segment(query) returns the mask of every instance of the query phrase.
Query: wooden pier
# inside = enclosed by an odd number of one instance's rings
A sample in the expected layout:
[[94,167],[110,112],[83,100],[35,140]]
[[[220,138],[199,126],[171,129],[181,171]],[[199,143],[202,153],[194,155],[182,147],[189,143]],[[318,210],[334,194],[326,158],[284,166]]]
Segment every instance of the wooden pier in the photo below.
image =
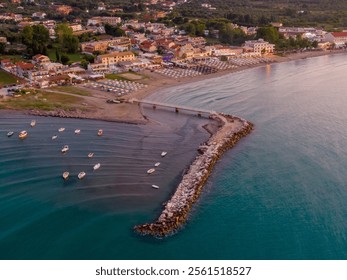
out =
[[129,101],[140,106],[141,105],[147,105],[155,109],[159,108],[170,109],[174,110],[177,113],[182,112],[186,112],[196,114],[200,117],[202,117],[205,113],[209,116],[212,114],[216,114],[216,112],[204,109],[198,109],[186,106],[177,105],[173,105],[159,102],[150,101],[146,101],[142,100],[133,99]]

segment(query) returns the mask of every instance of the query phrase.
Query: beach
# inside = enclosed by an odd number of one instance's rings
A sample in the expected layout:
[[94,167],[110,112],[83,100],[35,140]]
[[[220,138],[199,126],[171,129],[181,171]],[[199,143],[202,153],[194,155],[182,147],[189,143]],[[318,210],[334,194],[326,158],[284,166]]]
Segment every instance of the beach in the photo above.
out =
[[[142,100],[150,95],[155,94],[167,88],[175,87],[181,85],[219,77],[233,73],[243,71],[265,65],[267,63],[261,63],[237,67],[231,69],[223,70],[210,74],[205,74],[193,77],[187,77],[175,79],[147,70],[140,72],[147,78],[143,81],[138,81],[146,84],[147,86],[123,97],[127,102],[120,104],[110,104],[106,103],[107,99],[112,98],[112,94],[94,89],[87,89],[81,85],[76,85],[76,87],[89,92],[90,96],[82,96],[53,89],[45,89],[45,91],[52,93],[58,93],[63,95],[74,96],[82,99],[81,104],[72,110],[65,110],[61,109],[49,111],[37,110],[30,110],[26,109],[21,111],[31,115],[50,116],[69,118],[81,118],[137,124],[146,124],[149,120],[144,115],[140,106],[131,103],[132,99]],[[340,53],[346,53],[346,50],[336,50],[332,51],[310,51],[298,53],[293,53],[283,56],[270,55],[266,57],[271,59],[272,63],[279,63],[303,59]]]

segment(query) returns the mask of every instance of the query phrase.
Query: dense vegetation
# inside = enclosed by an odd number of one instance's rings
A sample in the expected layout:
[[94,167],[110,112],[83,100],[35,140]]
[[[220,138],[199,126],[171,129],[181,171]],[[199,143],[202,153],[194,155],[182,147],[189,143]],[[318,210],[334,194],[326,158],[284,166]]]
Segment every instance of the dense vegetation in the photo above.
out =
[[[219,17],[223,17],[231,20],[235,23],[243,25],[263,25],[275,21],[281,21],[287,26],[322,26],[326,28],[336,28],[347,27],[347,1],[339,0],[298,0],[296,1],[280,0],[192,0],[178,8],[179,13],[184,17],[214,18]],[[211,10],[201,7],[201,3],[210,3],[217,10]]]

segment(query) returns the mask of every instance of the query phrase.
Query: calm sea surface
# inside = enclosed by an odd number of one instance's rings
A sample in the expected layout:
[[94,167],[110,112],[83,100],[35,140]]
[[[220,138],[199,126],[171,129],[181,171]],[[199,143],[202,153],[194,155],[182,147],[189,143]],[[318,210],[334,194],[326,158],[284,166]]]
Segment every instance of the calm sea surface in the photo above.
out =
[[[347,109],[347,60],[345,55],[334,55],[271,65],[166,90],[149,98],[157,101],[208,109],[238,115],[255,123],[255,131],[224,156],[218,163],[184,229],[174,236],[161,240],[135,235],[131,229],[136,224],[153,220],[160,213],[161,205],[173,193],[182,174],[194,157],[199,143],[207,139],[208,135],[200,126],[205,123],[203,119],[150,110],[144,111],[156,122],[147,126],[140,126],[85,120],[38,118],[36,127],[30,128],[31,117],[18,114],[0,112],[0,212],[0,259],[347,259]],[[8,130],[19,132],[24,129],[29,132],[28,138],[21,142],[16,135],[9,138],[5,135]],[[158,160],[162,163],[152,175],[145,174]],[[62,181],[61,174],[68,169],[72,177],[66,182]],[[59,150],[67,143],[71,150],[64,156]],[[82,170],[88,174],[81,182],[75,176]],[[102,137],[95,136],[99,127],[105,131]],[[102,167],[93,173],[92,168],[98,161]],[[162,150],[169,151],[165,158],[159,157]],[[89,152],[95,152],[94,159],[86,158]],[[76,128],[81,128],[81,135],[73,135]],[[62,134],[56,130],[62,126],[67,128]],[[151,184],[160,185],[158,190],[151,188]],[[59,135],[55,141],[50,138],[53,134]]]

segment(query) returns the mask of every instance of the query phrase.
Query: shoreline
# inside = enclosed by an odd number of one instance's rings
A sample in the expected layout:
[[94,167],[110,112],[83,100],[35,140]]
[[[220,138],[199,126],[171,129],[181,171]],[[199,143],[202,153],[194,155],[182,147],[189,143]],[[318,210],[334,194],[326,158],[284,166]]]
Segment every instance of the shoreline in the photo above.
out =
[[274,64],[293,61],[304,59],[317,57],[344,53],[347,54],[347,50],[334,50],[332,51],[311,51],[299,53],[292,53],[285,56],[278,56],[274,55],[266,56],[274,61],[268,63],[261,63],[250,65],[243,66],[239,66],[235,68],[224,70],[220,70],[214,73],[209,74],[205,74],[193,77],[187,77],[176,79],[172,78],[153,72],[146,70],[143,72],[151,78],[147,87],[139,90],[127,96],[127,101],[133,98],[141,100],[153,94],[157,94],[159,92],[163,90],[181,85],[184,85],[205,80],[216,78],[251,69],[264,66],[270,64]]
[[[86,110],[82,107],[77,108],[73,111],[69,111],[58,109],[52,111],[48,111],[33,109],[12,109],[10,108],[0,109],[2,111],[16,111],[31,115],[47,116],[67,118],[86,119],[91,119],[105,121],[117,122],[131,124],[145,124],[150,122],[143,113],[142,108],[130,103],[130,99],[135,99],[142,100],[151,95],[156,94],[161,91],[169,88],[224,76],[254,68],[261,67],[265,65],[286,62],[315,57],[338,54],[347,53],[347,50],[335,50],[331,51],[313,51],[298,53],[293,53],[283,57],[271,55],[267,57],[273,60],[271,63],[262,63],[237,67],[225,70],[220,70],[215,73],[207,74],[203,74],[199,76],[174,79],[148,70],[144,70],[144,74],[148,80],[146,81],[147,87],[141,89],[124,97],[127,102],[122,104],[107,104],[106,100],[113,97],[105,92],[89,89],[91,96],[83,96],[65,92],[47,89],[47,92],[56,93],[75,96],[83,99],[84,102],[92,107]],[[86,89],[76,85],[76,88]]]

